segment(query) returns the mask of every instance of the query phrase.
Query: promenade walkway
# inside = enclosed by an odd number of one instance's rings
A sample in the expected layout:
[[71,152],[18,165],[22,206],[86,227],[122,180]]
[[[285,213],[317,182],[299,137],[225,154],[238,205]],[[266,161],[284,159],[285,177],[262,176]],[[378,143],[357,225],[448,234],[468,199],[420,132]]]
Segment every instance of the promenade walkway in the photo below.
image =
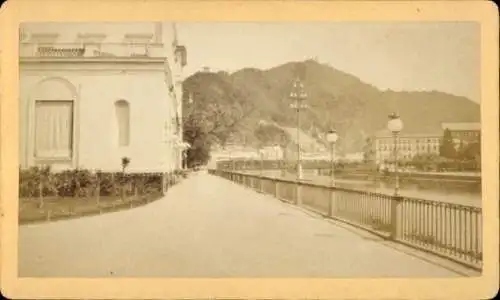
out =
[[103,215],[43,224],[22,225],[19,229],[19,276],[24,277],[120,277],[124,276],[131,277],[457,277],[462,276],[441,266],[428,262],[402,251],[398,250],[370,235],[321,218],[294,206],[283,203],[270,196],[260,194],[224,179],[203,173],[198,173],[169,190],[166,197],[142,207]]

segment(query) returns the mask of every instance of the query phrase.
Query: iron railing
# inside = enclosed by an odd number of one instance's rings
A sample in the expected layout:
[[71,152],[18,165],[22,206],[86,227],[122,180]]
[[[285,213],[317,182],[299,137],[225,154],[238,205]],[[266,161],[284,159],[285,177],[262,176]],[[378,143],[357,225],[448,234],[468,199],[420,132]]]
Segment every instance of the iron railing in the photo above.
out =
[[224,178],[251,188],[259,192],[272,195],[283,201],[302,206],[328,217],[358,226],[384,237],[454,261],[477,270],[481,270],[483,261],[482,224],[482,212],[481,208],[401,196],[397,196],[325,185],[310,182],[270,177],[257,174],[251,174],[225,170],[209,170],[210,173]]
[[[286,162],[282,160],[268,159],[258,160],[260,159],[243,159],[239,159],[218,161],[216,169],[230,170],[234,171],[247,170],[257,171],[262,169],[267,170],[286,170],[293,173],[296,172],[296,162],[290,161]],[[479,170],[474,169],[474,172],[426,172],[413,169],[412,170],[400,171],[399,174],[401,179],[417,179],[461,181],[467,181],[475,183],[481,183],[481,178]],[[346,164],[339,162],[335,162],[335,172],[346,174],[354,175],[358,177],[369,177],[378,174],[379,176],[384,173],[380,171],[376,171],[374,165],[359,163]],[[329,175],[331,171],[331,161],[327,160],[302,160],[302,170],[312,172],[318,175]],[[394,172],[388,170],[386,174],[388,175]]]

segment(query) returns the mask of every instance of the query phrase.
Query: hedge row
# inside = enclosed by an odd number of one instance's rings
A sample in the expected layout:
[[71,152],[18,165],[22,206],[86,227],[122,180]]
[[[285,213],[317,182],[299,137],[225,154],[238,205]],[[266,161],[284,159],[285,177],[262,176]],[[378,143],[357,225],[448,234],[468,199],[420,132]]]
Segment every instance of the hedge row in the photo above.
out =
[[[19,175],[19,198],[30,197],[50,196],[61,197],[87,197],[99,195],[103,196],[139,194],[146,194],[158,192],[162,190],[162,173],[136,173],[130,174],[121,172],[109,173],[87,170],[70,170],[59,172],[52,172],[49,167],[35,167],[25,170],[20,170]],[[179,171],[167,177],[171,184],[182,174]]]

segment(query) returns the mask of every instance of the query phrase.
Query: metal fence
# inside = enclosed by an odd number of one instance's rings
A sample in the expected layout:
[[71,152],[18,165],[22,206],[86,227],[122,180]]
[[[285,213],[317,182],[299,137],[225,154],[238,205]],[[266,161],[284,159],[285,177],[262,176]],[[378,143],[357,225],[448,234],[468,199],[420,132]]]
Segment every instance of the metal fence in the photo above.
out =
[[482,223],[482,212],[481,208],[407,197],[390,195],[304,182],[224,170],[210,170],[210,173],[238,183],[262,193],[269,194],[283,201],[302,206],[326,216],[362,227],[385,237],[408,245],[452,260],[477,270],[482,270]]

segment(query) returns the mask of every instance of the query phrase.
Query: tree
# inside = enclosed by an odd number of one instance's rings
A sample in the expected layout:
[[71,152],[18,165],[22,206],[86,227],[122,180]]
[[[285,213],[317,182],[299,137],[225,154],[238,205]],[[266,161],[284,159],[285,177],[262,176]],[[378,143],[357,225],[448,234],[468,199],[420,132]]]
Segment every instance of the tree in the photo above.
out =
[[469,161],[477,159],[481,154],[480,140],[478,137],[476,140],[470,141],[466,143],[461,142],[458,154],[458,157],[462,160]]
[[219,75],[210,73],[200,73],[192,76],[184,82],[183,117],[184,142],[190,143],[191,147],[187,152],[186,158],[188,166],[198,163],[206,163],[210,158],[210,150],[213,144],[219,144],[224,148],[231,137],[238,134],[242,127],[243,123],[254,111],[254,107],[244,92],[233,88],[232,85]]
[[455,159],[457,156],[457,151],[456,151],[454,143],[450,130],[446,128],[444,131],[443,137],[441,141],[440,148],[440,156],[451,159]]
[[481,158],[481,151],[480,142],[481,141],[478,140],[471,142],[464,146],[461,152],[459,153],[461,160],[463,160],[465,164],[470,166],[470,162],[472,164],[471,168],[478,169],[480,164]]
[[286,132],[282,129],[278,127],[273,124],[261,123],[257,127],[254,131],[254,135],[255,137],[261,145],[278,145],[282,146],[288,142],[289,138]]
[[206,164],[210,159],[210,151],[212,144],[212,139],[208,136],[203,127],[195,122],[184,122],[184,140],[192,146],[186,151],[186,163],[188,167],[192,167],[196,164]]

